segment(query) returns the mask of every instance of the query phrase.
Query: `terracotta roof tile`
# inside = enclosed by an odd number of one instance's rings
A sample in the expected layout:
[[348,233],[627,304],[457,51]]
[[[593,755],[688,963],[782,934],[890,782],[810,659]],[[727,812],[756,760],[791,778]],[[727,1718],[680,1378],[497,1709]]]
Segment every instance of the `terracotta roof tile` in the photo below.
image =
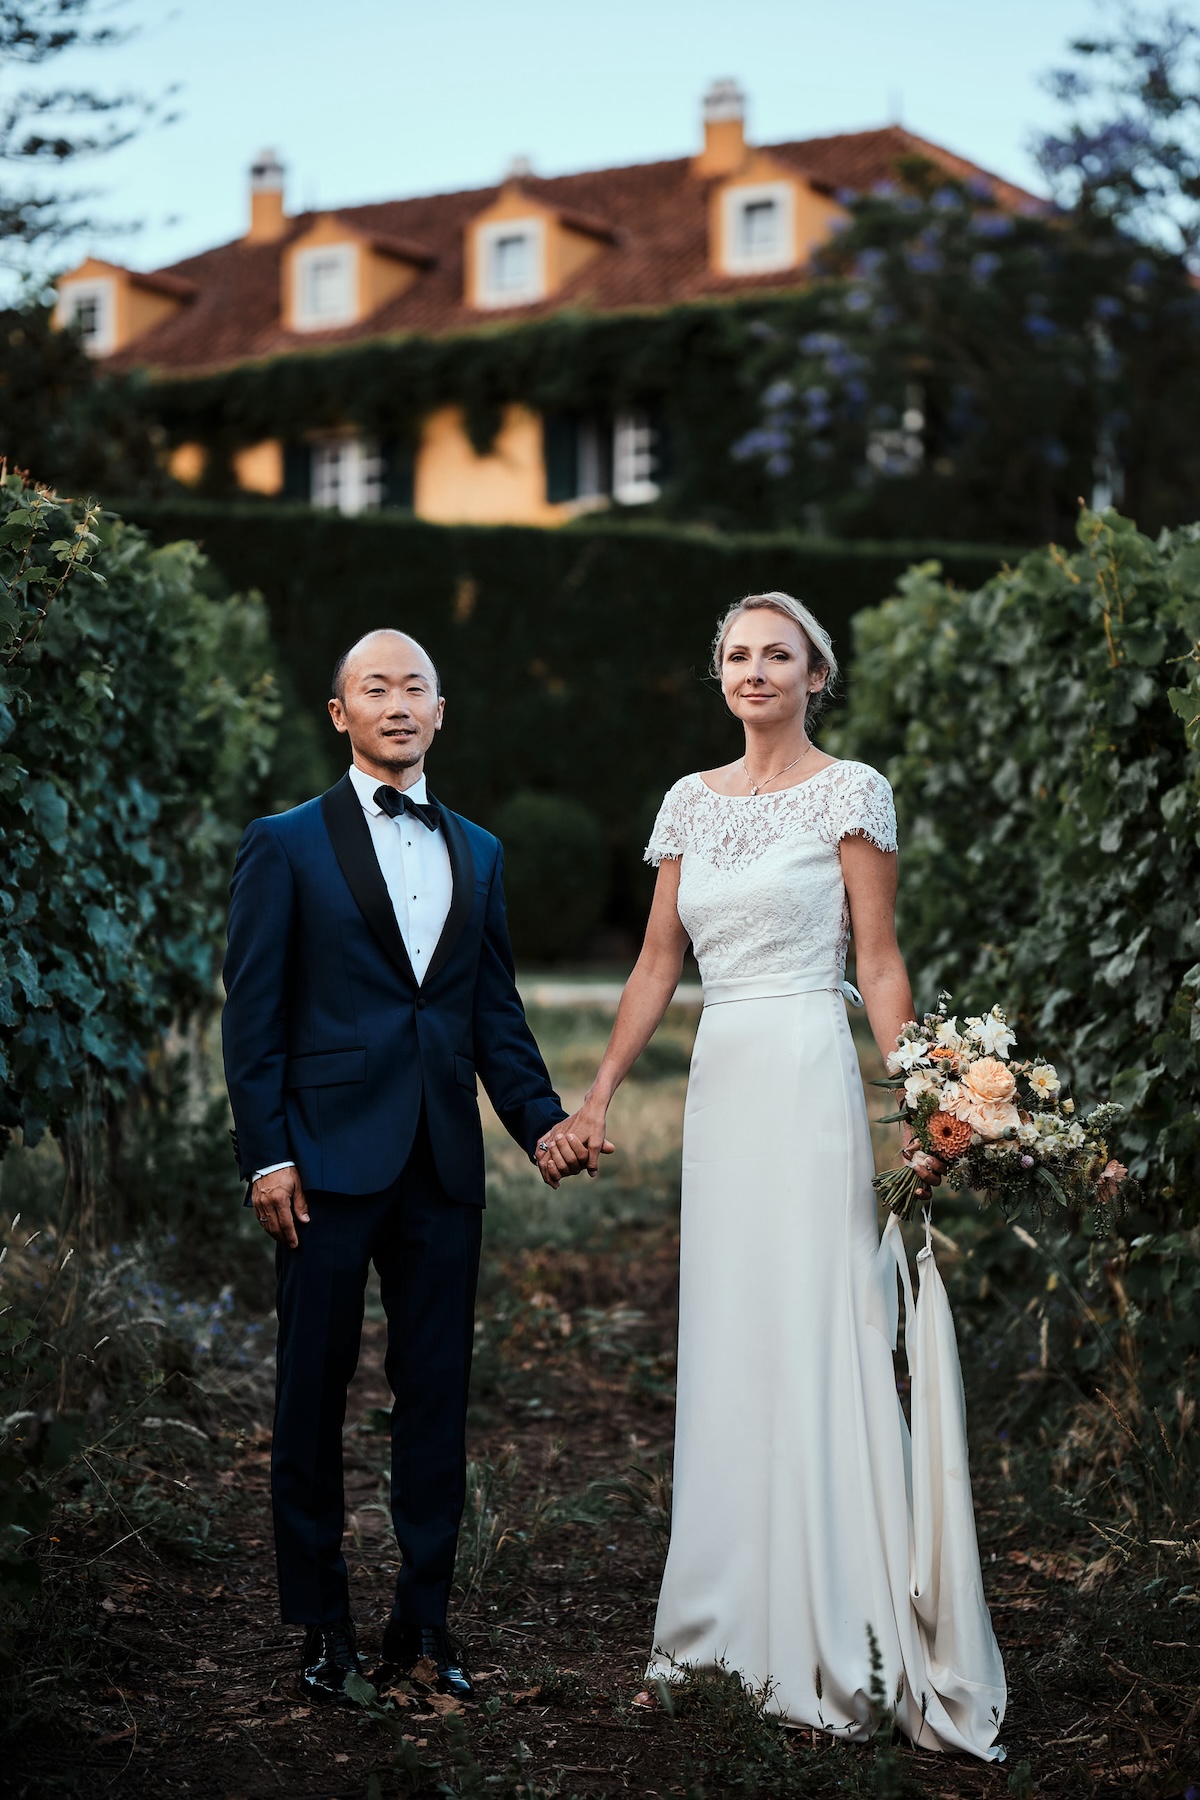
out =
[[[545,316],[567,308],[599,311],[634,310],[797,287],[797,270],[737,278],[714,273],[708,261],[708,202],[712,182],[697,178],[690,157],[550,178],[521,178],[519,186],[538,202],[555,208],[566,221],[605,238],[608,245],[547,301],[481,314],[464,301],[464,233],[468,223],[500,196],[500,186],[337,209],[339,217],[389,251],[427,264],[420,278],[366,319],[341,329],[300,333],[286,330],[280,317],[280,264],[283,248],[313,224],[316,214],[298,215],[281,241],[267,244],[238,240],[182,261],[152,278],[195,285],[195,299],[110,360],[186,374],[293,351],[396,335],[448,333]],[[1012,211],[1041,208],[1038,198],[896,125],[881,129],[760,147],[828,192],[863,191],[894,178],[899,157],[925,155],[952,176],[989,181],[998,205]]]

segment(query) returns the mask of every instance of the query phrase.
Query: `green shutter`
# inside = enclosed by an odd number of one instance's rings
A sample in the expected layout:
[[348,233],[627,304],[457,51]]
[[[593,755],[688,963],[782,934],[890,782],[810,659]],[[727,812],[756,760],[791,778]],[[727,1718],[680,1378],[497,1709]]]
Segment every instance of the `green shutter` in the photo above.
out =
[[547,414],[543,421],[543,447],[547,501],[553,503],[572,500],[578,496],[578,424],[576,415],[568,413]]
[[287,443],[284,449],[284,475],[283,498],[311,502],[312,494],[312,452],[310,446],[300,443]]
[[382,486],[381,507],[412,513],[414,504],[414,485],[415,463],[414,448],[410,439],[384,439],[381,445],[382,473]]

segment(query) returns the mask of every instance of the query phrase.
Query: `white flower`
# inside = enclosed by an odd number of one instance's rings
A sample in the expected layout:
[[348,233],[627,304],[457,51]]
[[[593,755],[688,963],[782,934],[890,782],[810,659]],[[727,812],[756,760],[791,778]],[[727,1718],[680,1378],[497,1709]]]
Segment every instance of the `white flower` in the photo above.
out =
[[1031,1120],[1019,1123],[1017,1134],[1018,1140],[1022,1145],[1029,1146],[1036,1145],[1039,1139],[1039,1128],[1036,1120]]
[[888,1068],[894,1073],[900,1070],[911,1071],[920,1065],[928,1062],[929,1044],[923,1040],[919,1039],[914,1041],[901,1043],[896,1050],[888,1056]]
[[1042,1063],[1034,1066],[1029,1073],[1028,1079],[1031,1088],[1041,1099],[1054,1100],[1061,1088],[1061,1082],[1053,1065]]
[[938,1094],[940,1085],[932,1071],[927,1069],[917,1069],[907,1076],[904,1085],[906,1101],[909,1107],[915,1110],[922,1096],[928,1093]]
[[1075,1109],[1075,1103],[1073,1099],[1068,1098],[1061,1101],[1061,1110],[1067,1114],[1072,1114]]
[[936,1031],[936,1040],[939,1046],[958,1052],[965,1048],[965,1041],[959,1031],[957,1017],[941,1020]]
[[978,1044],[985,1055],[1007,1059],[1009,1050],[1016,1041],[1015,1035],[1008,1026],[998,1007],[994,1006],[987,1016],[969,1018],[967,1022],[967,1035]]
[[961,1120],[969,1120],[970,1112],[975,1098],[958,1082],[948,1082],[942,1090],[939,1103],[942,1110]]

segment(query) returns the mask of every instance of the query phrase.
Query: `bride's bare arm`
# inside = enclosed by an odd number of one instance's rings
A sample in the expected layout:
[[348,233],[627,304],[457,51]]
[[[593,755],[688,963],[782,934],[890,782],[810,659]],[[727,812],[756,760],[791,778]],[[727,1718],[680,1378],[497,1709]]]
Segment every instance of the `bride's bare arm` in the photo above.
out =
[[665,1014],[677,986],[688,940],[677,911],[680,860],[664,859],[659,867],[654,897],[641,951],[623,992],[610,1040],[596,1077],[578,1111],[556,1129],[573,1135],[588,1146],[588,1174],[594,1174],[605,1140],[605,1117],[613,1095],[651,1038]]
[[847,893],[855,955],[856,982],[864,998],[868,1018],[882,1058],[895,1049],[898,1033],[913,1017],[913,1001],[907,972],[895,935],[895,907],[897,888],[897,858],[895,852],[884,852],[864,836],[848,836],[841,839],[840,854],[843,877]]
[[[875,1041],[884,1060],[895,1048],[901,1028],[915,1016],[908,974],[895,935],[895,906],[897,887],[897,858],[895,852],[884,852],[863,836],[847,836],[841,840],[840,855],[850,914],[855,953],[856,981],[862,994]],[[940,1180],[941,1162],[913,1148],[914,1141],[906,1124],[902,1129],[906,1155],[923,1157],[921,1170],[933,1184]]]

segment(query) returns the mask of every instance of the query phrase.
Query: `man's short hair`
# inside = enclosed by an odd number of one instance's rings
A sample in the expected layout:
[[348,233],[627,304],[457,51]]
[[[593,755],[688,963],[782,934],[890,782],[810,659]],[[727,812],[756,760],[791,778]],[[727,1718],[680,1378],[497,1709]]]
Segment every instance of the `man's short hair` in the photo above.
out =
[[[334,666],[331,681],[331,697],[344,704],[344,674],[347,663],[356,650],[370,637],[386,632],[410,636],[393,627],[379,627],[362,634],[341,653]],[[438,669],[424,647],[418,646],[429,662],[433,672],[436,694],[441,698],[442,691]],[[409,639],[416,644],[417,639]]]

